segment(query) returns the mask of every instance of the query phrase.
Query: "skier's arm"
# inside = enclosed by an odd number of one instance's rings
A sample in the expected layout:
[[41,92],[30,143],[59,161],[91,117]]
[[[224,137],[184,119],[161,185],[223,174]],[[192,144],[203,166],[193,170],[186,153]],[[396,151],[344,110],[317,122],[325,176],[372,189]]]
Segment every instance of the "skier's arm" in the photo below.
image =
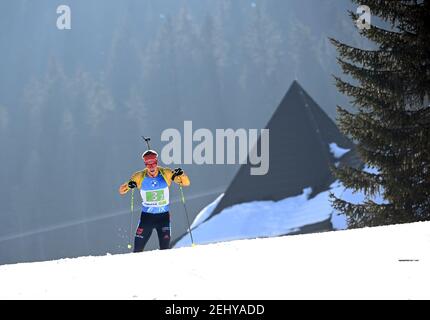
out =
[[[173,177],[173,181],[176,183],[182,186],[189,186],[190,184],[190,180],[188,176],[187,176],[184,171],[181,175]],[[168,175],[172,182],[172,178],[174,173],[171,169],[167,169]]]
[[128,182],[128,181],[124,183],[119,187],[119,191],[120,195],[124,195],[125,194],[129,191]]
[[134,173],[129,180],[122,184],[119,188],[119,193],[122,195],[126,194],[130,189],[129,184],[132,181],[134,181],[139,189],[143,179],[143,172],[141,171],[138,172]]

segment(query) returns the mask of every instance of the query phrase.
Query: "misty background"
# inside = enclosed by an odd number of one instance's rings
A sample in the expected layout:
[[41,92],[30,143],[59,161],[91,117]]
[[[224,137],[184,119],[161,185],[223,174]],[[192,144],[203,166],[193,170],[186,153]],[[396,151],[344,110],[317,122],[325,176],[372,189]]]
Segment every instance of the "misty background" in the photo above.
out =
[[[336,52],[328,40],[328,36],[356,46],[364,44],[346,11],[355,9],[348,0],[147,0],[96,0],[54,1],[8,0],[0,2],[0,264],[99,254],[127,252],[130,230],[130,196],[120,197],[117,189],[133,172],[143,169],[142,153],[146,148],[140,135],[152,136],[152,148],[161,151],[161,131],[174,127],[182,132],[184,120],[193,120],[193,129],[240,128],[264,128],[294,79],[299,80],[302,86],[334,120],[336,104],[347,106],[348,102],[335,88],[331,74],[342,74],[336,63]],[[238,165],[180,165],[190,177],[192,185],[184,190],[191,219],[206,205],[226,189],[238,169]],[[186,231],[186,222],[177,187],[171,187],[172,240]],[[56,8],[63,4],[71,6],[72,30],[58,30]],[[134,227],[139,218],[140,197],[135,197]],[[146,249],[158,248],[155,231]]]

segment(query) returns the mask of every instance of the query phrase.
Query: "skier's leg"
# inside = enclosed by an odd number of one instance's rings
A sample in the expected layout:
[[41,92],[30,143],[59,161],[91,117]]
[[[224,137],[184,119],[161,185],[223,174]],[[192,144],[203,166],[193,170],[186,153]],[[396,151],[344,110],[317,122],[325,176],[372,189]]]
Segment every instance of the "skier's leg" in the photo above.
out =
[[152,233],[152,231],[154,227],[152,219],[152,214],[148,214],[142,212],[140,222],[138,227],[136,231],[134,247],[134,252],[142,252]]
[[171,248],[170,247],[171,232],[170,223],[170,215],[168,212],[159,215],[156,229],[158,234],[160,249],[162,250]]

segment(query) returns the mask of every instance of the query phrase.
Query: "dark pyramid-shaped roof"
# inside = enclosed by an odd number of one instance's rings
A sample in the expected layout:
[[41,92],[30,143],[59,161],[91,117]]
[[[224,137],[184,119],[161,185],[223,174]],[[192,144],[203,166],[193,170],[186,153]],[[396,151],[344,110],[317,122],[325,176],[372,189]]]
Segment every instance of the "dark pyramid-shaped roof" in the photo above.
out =
[[311,187],[314,195],[326,189],[334,180],[329,167],[337,161],[330,152],[329,144],[335,142],[339,147],[351,149],[353,145],[346,137],[342,135],[336,125],[298,83],[294,81],[266,127],[270,130],[269,171],[266,175],[259,176],[250,174],[251,163],[242,165],[226,192],[223,198],[213,212],[212,216],[235,204],[259,200],[280,200],[284,198],[301,194],[304,188]]

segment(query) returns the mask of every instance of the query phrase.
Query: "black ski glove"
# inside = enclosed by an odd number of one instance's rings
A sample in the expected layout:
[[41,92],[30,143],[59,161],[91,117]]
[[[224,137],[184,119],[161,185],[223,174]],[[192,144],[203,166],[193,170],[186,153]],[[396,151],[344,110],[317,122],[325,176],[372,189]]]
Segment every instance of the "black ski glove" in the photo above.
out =
[[174,180],[176,176],[180,176],[184,174],[184,172],[181,168],[177,168],[173,170],[172,180]]
[[128,183],[128,187],[131,189],[136,188],[137,187],[137,183],[134,181],[129,181]]

